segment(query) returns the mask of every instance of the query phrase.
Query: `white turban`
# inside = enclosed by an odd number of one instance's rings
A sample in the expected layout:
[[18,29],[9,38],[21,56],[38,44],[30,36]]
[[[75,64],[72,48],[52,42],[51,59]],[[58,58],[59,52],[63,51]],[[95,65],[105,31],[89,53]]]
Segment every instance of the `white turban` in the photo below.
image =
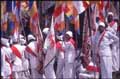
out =
[[26,40],[24,39],[20,39],[20,43],[23,44],[27,43],[26,42]]
[[113,12],[108,12],[108,15],[112,15],[113,17]]
[[63,35],[59,35],[61,36],[56,36],[57,38],[58,39],[62,41],[63,39]]
[[24,38],[24,37],[21,33],[20,35],[20,39]]
[[49,31],[49,28],[44,28],[43,31],[43,33],[47,35]]
[[28,37],[28,41],[32,39],[36,40],[35,39],[35,37],[33,35],[29,34]]
[[9,39],[5,38],[2,37],[1,39],[1,43],[4,45],[9,46]]
[[105,26],[104,22],[99,22],[99,26],[101,26],[105,27]]
[[73,37],[73,33],[70,31],[68,31],[65,33],[71,37]]

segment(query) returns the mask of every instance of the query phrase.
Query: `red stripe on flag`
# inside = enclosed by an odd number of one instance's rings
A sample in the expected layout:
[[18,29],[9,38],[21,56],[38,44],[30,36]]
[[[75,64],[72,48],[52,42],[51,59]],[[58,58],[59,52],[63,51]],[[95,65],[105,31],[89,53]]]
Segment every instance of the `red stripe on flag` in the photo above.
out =
[[86,9],[89,5],[90,4],[86,2],[88,1],[83,1],[83,5],[85,8]]
[[56,7],[54,12],[53,15],[55,17],[59,16],[62,12],[63,10],[62,9],[62,5],[61,5],[57,7]]
[[55,23],[55,27],[54,25],[55,30],[60,31],[62,31],[65,27],[65,23],[63,22],[58,22],[60,23]]

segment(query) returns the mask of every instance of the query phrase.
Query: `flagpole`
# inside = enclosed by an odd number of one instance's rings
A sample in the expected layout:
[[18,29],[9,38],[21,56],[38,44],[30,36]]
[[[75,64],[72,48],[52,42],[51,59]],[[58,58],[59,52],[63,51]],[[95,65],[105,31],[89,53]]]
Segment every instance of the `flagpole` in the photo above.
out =
[[23,34],[25,35],[25,39],[27,43],[27,39],[24,28],[22,21],[20,14],[21,15],[21,10],[20,13],[19,17],[20,19],[20,24],[18,24],[22,26],[22,27],[20,31],[20,33],[21,33],[23,29]]

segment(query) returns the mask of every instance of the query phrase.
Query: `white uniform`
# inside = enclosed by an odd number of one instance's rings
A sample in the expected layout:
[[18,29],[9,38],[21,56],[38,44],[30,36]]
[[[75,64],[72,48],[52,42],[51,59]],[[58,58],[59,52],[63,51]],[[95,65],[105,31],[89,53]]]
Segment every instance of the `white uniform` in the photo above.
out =
[[[54,69],[55,58],[53,58],[55,54],[52,53],[55,53],[53,49],[52,51],[52,48],[46,46],[46,43],[44,46],[44,53],[46,53],[44,64],[45,72],[45,77],[48,78],[56,78],[55,72]],[[48,63],[49,63],[49,64],[48,65]]]
[[[114,72],[119,70],[119,53],[117,48],[118,44],[114,42],[113,43],[111,48],[112,52],[112,59],[113,67],[112,65],[113,69],[113,73]],[[107,30],[114,34],[115,36],[117,33],[117,23],[113,21],[109,23],[108,26]],[[113,41],[115,41],[111,39],[111,43]]]
[[[24,71],[23,64],[24,59],[25,61],[24,53],[25,47],[20,45],[21,44],[16,44],[12,45],[11,49],[14,56],[13,59],[13,68],[12,69],[14,78],[17,78],[15,79],[20,78],[26,78],[26,77],[23,71]],[[16,54],[15,55],[15,53],[16,53]],[[26,64],[27,64],[27,63],[26,62]]]
[[63,75],[63,78],[72,78],[70,79],[75,78],[74,68],[75,54],[75,48],[73,44],[69,41],[68,42],[64,42],[65,44],[64,50],[65,52],[65,58],[64,56],[65,60],[65,63]]
[[37,46],[37,42],[35,41],[33,41],[29,43],[26,48],[25,55],[25,56],[29,61],[30,67],[29,65],[31,72],[30,70],[31,74],[31,78],[33,79],[38,78],[36,79],[41,78],[42,78],[42,75],[38,72],[37,68],[39,64],[40,66],[39,58],[38,57]]
[[56,77],[59,78],[63,78],[63,74],[64,60],[64,55],[63,44],[65,44],[61,41],[59,41],[59,43],[58,41],[56,45],[57,49],[57,54],[58,52],[57,59],[57,66]]
[[115,35],[108,31],[106,31],[100,44],[99,51],[100,61],[101,73],[101,77],[104,78],[112,78],[112,52],[110,48],[111,41],[109,40],[113,39],[114,41],[118,41],[118,39]]
[[24,53],[22,57],[22,62],[23,70],[25,78],[23,79],[29,79],[30,77],[29,64],[29,62],[27,58],[25,58],[25,52],[26,54],[25,50],[26,46],[25,45],[21,45],[24,51]]
[[12,60],[13,55],[12,57],[12,52],[10,48],[8,47],[3,46],[1,49],[1,77],[2,75],[3,79],[7,79],[6,78],[8,79],[12,77],[9,76],[12,74],[12,62],[11,64]]

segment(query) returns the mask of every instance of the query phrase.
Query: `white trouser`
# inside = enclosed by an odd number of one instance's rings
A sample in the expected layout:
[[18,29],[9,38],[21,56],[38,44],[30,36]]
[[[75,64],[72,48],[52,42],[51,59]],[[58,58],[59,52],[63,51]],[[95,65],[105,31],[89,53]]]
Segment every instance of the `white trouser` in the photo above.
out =
[[64,53],[62,52],[60,52],[58,56],[57,62],[57,66],[56,77],[59,78],[63,78],[63,73],[64,61]]
[[101,73],[101,77],[102,79],[107,78],[113,79],[112,78],[112,57],[110,56],[100,56],[100,63]]
[[74,77],[74,64],[72,63],[65,63],[64,71],[63,74],[63,78],[69,78],[73,79]]
[[24,71],[25,78],[23,79],[30,79],[30,74],[29,70],[24,70],[23,73]]
[[45,71],[45,77],[48,79],[48,78],[52,78],[55,79],[56,77],[54,69],[54,65],[55,59],[54,59],[46,66]]
[[10,76],[2,76],[2,78],[0,79],[10,79]]
[[63,72],[63,78],[69,78],[73,79],[75,77],[74,74],[75,74],[74,71],[74,64],[75,60],[74,62],[75,58],[75,51],[74,53],[72,52],[65,52],[65,64]]
[[117,47],[114,43],[112,46],[112,58],[113,66],[112,64],[113,72],[120,70],[119,69],[119,54],[117,50]]
[[31,69],[31,78],[34,79],[41,79],[42,78],[42,74],[41,74],[34,68],[35,69]]
[[22,78],[20,79],[26,79],[25,75],[23,71],[14,71],[13,74],[13,78],[18,79]]

